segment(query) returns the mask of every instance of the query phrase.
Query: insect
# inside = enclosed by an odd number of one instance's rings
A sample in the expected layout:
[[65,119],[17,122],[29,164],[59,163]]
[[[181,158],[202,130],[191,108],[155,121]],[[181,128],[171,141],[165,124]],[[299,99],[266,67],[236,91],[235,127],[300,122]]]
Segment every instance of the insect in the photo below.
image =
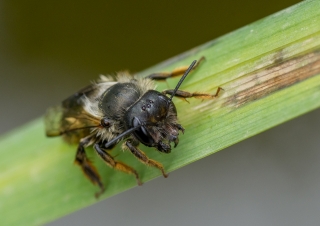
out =
[[[179,142],[179,132],[184,132],[184,128],[178,123],[177,112],[176,108],[172,100],[174,96],[186,99],[192,97],[206,99],[217,97],[221,88],[218,89],[215,95],[204,93],[192,93],[180,90],[179,88],[183,81],[190,71],[196,68],[201,60],[195,61],[189,66],[178,68],[169,73],[156,73],[143,78],[136,77],[124,72],[117,74],[116,78],[109,76],[101,76],[99,80],[79,91],[62,102],[62,104],[53,108],[49,108],[45,116],[46,135],[50,137],[62,135],[67,142],[78,144],[75,161],[81,168],[84,174],[93,184],[97,185],[101,189],[94,195],[98,197],[104,192],[105,188],[100,178],[98,171],[86,155],[85,148],[92,145],[95,151],[107,165],[117,170],[133,175],[136,179],[138,184],[142,184],[136,170],[124,163],[115,160],[110,151],[115,145],[122,141],[122,149],[131,152],[138,160],[147,165],[158,168],[164,177],[168,176],[162,164],[154,160],[148,158],[146,154],[138,148],[139,143],[165,153],[171,153],[171,142],[175,148]],[[179,76],[183,75],[174,90],[166,90],[159,92],[155,90],[154,80],[165,80],[171,77]]]

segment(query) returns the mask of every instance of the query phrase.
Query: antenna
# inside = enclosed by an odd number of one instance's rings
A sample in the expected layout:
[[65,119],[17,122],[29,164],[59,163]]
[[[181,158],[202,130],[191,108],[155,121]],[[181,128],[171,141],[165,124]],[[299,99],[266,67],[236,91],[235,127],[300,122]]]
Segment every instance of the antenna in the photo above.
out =
[[194,60],[189,67],[185,72],[184,74],[176,86],[170,98],[171,101],[172,99],[176,93],[178,89],[188,74],[193,68],[197,61],[195,60]]
[[110,141],[104,145],[104,148],[108,148],[109,147],[115,143],[121,138],[127,135],[140,128],[143,125],[139,125],[137,126],[127,130]]

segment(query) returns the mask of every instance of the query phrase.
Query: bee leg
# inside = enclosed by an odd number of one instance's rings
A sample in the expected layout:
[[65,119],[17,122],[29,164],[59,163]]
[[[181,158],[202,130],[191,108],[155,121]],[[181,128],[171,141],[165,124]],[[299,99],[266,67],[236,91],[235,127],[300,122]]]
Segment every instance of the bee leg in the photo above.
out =
[[[163,81],[167,79],[168,78],[170,78],[178,76],[182,76],[189,67],[189,65],[187,66],[182,66],[174,69],[173,71],[169,72],[163,72],[150,74],[150,75],[146,77],[149,78],[153,80]],[[192,69],[193,70],[195,70],[198,66],[205,58],[203,57],[201,57],[197,62]]]
[[115,169],[129,174],[133,174],[135,177],[137,181],[138,185],[142,185],[142,183],[136,170],[135,170],[129,166],[123,163],[115,161],[113,157],[101,148],[99,144],[96,144],[93,146],[97,153],[104,161],[107,165]]
[[[201,93],[195,92],[193,93],[181,90],[177,90],[175,94],[173,95],[176,97],[181,98],[188,102],[187,99],[188,98],[192,98],[192,97],[200,99],[212,99],[218,97],[219,94],[221,90],[225,90],[223,88],[219,87],[218,88],[215,94],[214,95],[207,93]],[[172,89],[168,90],[165,90],[161,92],[166,95],[166,94],[171,95],[173,94],[174,90]]]
[[75,163],[79,165],[81,168],[85,176],[94,184],[99,186],[100,187],[100,191],[95,194],[96,198],[97,198],[103,193],[105,189],[103,184],[102,183],[99,175],[97,170],[87,157],[85,152],[84,147],[86,141],[82,142],[81,141],[78,147],[75,159]]
[[168,177],[168,174],[166,173],[165,172],[162,164],[154,160],[148,158],[146,154],[135,146],[132,144],[134,143],[133,140],[129,139],[124,143],[123,148],[126,149],[130,150],[132,154],[136,157],[143,163],[147,165],[155,167],[159,169],[162,173],[162,174],[165,178]]

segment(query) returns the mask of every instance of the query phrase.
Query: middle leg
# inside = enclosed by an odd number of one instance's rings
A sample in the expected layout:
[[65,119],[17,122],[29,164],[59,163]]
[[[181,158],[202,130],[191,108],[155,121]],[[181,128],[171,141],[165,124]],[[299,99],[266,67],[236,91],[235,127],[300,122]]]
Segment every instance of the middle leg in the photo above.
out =
[[137,181],[138,185],[142,185],[142,183],[136,170],[135,170],[129,166],[121,162],[115,161],[113,157],[108,153],[101,148],[99,144],[96,144],[93,146],[98,155],[102,158],[107,165],[115,169],[129,174],[133,174],[135,177]]

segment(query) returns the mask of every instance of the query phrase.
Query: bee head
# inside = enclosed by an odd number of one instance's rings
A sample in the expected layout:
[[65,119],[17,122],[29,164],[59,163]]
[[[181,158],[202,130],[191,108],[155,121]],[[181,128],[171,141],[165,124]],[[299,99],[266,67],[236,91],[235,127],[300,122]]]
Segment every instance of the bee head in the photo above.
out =
[[164,120],[167,116],[168,112],[170,108],[173,108],[176,114],[176,110],[174,105],[170,99],[166,96],[159,92],[154,90],[148,90],[141,98],[129,111],[131,110],[130,114],[131,113],[136,114],[133,116],[137,116],[145,125],[157,125],[159,122]]
[[142,96],[138,102],[137,102],[127,110],[125,118],[126,118],[126,125],[128,129],[131,128],[141,126],[132,133],[141,143],[147,146],[156,147],[160,151],[167,153],[171,152],[170,142],[174,142],[176,147],[178,141],[178,137],[180,128],[182,128],[177,122],[177,114],[176,109],[171,99],[159,92],[154,90],[149,90]]

